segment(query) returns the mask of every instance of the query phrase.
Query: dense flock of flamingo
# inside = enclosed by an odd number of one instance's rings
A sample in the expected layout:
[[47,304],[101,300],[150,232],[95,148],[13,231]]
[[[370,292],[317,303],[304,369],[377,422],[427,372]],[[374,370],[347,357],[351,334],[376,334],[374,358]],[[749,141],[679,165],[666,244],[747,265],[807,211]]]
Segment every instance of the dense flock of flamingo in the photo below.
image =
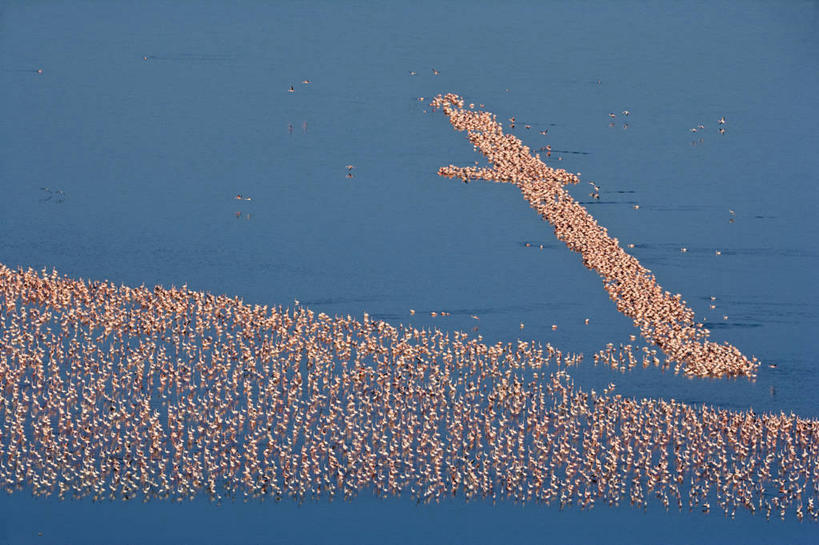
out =
[[466,333],[398,327],[368,318],[333,317],[304,308],[269,308],[183,288],[134,288],[0,266],[0,483],[9,492],[29,487],[35,494],[102,499],[192,498],[202,493],[213,498],[350,498],[361,492],[409,496],[425,503],[453,496],[583,506],[629,503],[646,508],[652,497],[667,508],[757,512],[817,520],[819,488],[819,421],[785,414],[766,415],[617,395],[612,384],[601,392],[580,390],[561,367],[579,364],[580,356],[530,342],[488,345]]
[[470,142],[492,163],[493,168],[447,166],[439,170],[440,175],[463,180],[483,179],[498,182],[512,183],[518,186],[532,207],[554,226],[556,236],[572,250],[581,253],[585,266],[596,271],[603,279],[604,287],[621,312],[632,318],[646,340],[658,346],[688,375],[702,377],[741,376],[754,377],[759,364],[756,358],[748,359],[736,348],[726,343],[720,344],[708,341],[709,331],[700,323],[695,322],[694,314],[679,295],[664,291],[651,272],[620,247],[617,239],[609,236],[606,229],[598,225],[585,208],[573,199],[562,185],[579,183],[578,176],[561,169],[553,169],[547,166],[514,136],[503,133],[502,125],[488,112],[464,107],[464,100],[456,94],[435,97],[430,103],[432,107],[442,109],[456,130],[467,131]]
[[[430,502],[453,496],[579,506],[630,504],[647,509],[652,497],[667,509],[720,510],[731,517],[739,510],[819,521],[819,420],[691,405],[673,400],[637,399],[616,395],[613,383],[600,392],[578,389],[565,369],[583,362],[583,356],[533,342],[486,344],[480,335],[394,325],[369,318],[333,317],[296,305],[292,308],[247,305],[242,300],[180,288],[138,288],[70,278],[53,273],[0,267],[0,485],[9,492],[24,489],[61,498],[130,499],[240,498],[347,499],[366,492]],[[494,168],[443,167],[439,173],[466,181],[479,178],[514,183],[570,249],[582,254],[584,265],[597,271],[620,311],[631,317],[646,339],[667,355],[662,362],[656,349],[609,345],[593,356],[595,361],[621,370],[673,362],[690,377],[754,376],[758,363],[727,344],[714,344],[680,296],[663,291],[649,270],[625,252],[562,187],[579,180],[575,174],[549,168],[489,115],[451,94],[432,100],[490,161]]]

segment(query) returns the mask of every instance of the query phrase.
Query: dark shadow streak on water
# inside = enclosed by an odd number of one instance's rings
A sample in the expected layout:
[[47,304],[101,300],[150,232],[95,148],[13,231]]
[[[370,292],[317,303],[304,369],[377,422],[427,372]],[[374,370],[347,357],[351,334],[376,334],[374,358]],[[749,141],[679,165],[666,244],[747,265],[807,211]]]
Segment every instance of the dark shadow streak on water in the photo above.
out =
[[549,126],[551,127],[559,125],[555,123],[543,122],[545,123],[528,122],[524,121],[516,120],[516,124],[520,129],[526,130],[523,125],[528,125],[531,127]]
[[227,62],[236,60],[236,56],[227,54],[178,54],[174,55],[148,55],[142,58],[146,61],[164,61],[187,62]]
[[725,321],[727,322],[704,322],[703,324],[706,329],[716,330],[717,329],[727,329],[738,328],[742,329],[762,327],[763,324],[759,323],[745,323],[731,322]]
[[581,151],[561,150],[554,149],[548,150],[545,146],[538,149],[541,152],[546,151],[550,151],[553,153],[576,154],[577,155],[589,155],[592,153],[590,152]]
[[37,74],[39,69],[33,68],[0,68],[0,71],[8,73],[28,73]]
[[436,308],[424,310],[420,309],[416,311],[416,317],[420,317],[429,316],[430,312],[437,312],[444,311],[449,313],[453,316],[483,316],[497,314],[504,314],[514,312],[539,311],[538,310],[574,307],[580,306],[582,303],[573,303],[567,302],[557,303],[552,301],[543,303],[536,304],[514,305],[506,306],[462,308]]
[[819,257],[818,253],[806,251],[800,248],[740,248],[736,249],[729,249],[722,252],[725,255],[759,256],[784,257],[805,257],[814,258]]
[[328,306],[352,303],[364,303],[380,301],[382,299],[378,297],[361,297],[357,298],[328,298],[305,300],[300,300],[300,303],[304,306],[308,307],[315,306]]
[[686,212],[710,209],[715,209],[719,208],[715,206],[699,205],[678,205],[670,206],[645,204],[640,207],[652,211],[675,212]]

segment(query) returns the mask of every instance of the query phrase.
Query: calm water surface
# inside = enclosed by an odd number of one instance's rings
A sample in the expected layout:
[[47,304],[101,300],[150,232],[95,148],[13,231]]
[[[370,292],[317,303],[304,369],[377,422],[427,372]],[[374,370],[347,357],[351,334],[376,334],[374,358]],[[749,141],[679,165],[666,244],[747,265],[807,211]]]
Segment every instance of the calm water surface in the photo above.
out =
[[[517,124],[513,132],[532,148],[552,145],[551,165],[583,173],[572,193],[671,290],[680,293],[713,330],[711,335],[763,360],[757,382],[691,380],[655,370],[619,374],[587,363],[572,372],[578,384],[590,389],[614,381],[623,394],[818,417],[819,224],[817,220],[819,148],[819,8],[818,4],[533,2],[499,8],[495,3],[169,3],[2,3],[0,22],[0,262],[134,285],[174,285],[233,295],[258,304],[300,303],[330,314],[370,315],[393,322],[446,329],[471,329],[480,314],[479,332],[488,342],[532,338],[588,354],[637,332],[608,299],[598,277],[569,252],[512,186],[457,183],[436,176],[437,167],[479,160],[464,137],[417,98],[452,91]],[[22,492],[0,499],[0,542],[21,543],[379,543],[622,542],[807,543],[819,541],[817,525],[710,514],[599,508],[589,512],[528,505],[450,502],[432,506],[362,497],[350,503],[133,503],[60,502]],[[601,186],[600,200],[591,200],[589,180]],[[442,309],[453,315],[434,319],[428,313]]]

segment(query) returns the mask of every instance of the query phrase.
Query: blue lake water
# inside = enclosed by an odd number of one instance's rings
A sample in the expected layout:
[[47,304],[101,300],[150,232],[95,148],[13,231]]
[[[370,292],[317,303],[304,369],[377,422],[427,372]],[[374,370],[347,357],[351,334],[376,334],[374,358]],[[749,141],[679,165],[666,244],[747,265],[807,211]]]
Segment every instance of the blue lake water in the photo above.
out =
[[[464,330],[476,327],[487,342],[535,339],[588,356],[571,374],[587,389],[614,381],[623,394],[818,417],[819,268],[819,135],[819,3],[591,2],[434,2],[188,3],[170,2],[3,3],[0,7],[0,263],[134,285],[174,285],[232,295],[257,304],[302,304],[329,314],[369,315],[395,323]],[[711,514],[598,508],[590,512],[533,505],[450,502],[434,505],[361,497],[349,503],[138,503],[61,502],[23,492],[0,498],[0,543],[405,543],[409,542],[810,543],[819,541],[817,525],[739,515],[735,521]],[[598,277],[560,243],[514,187],[476,182],[465,185],[436,176],[439,165],[468,165],[481,158],[441,114],[427,111],[426,100],[440,92],[455,92],[505,119],[516,117],[514,133],[533,149],[551,144],[550,165],[583,173],[572,194],[649,269],[667,290],[681,293],[719,342],[727,341],[762,360],[758,380],[693,380],[652,369],[621,374],[591,365],[591,353],[638,333],[609,300]],[[600,200],[590,199],[590,180],[600,186]]]

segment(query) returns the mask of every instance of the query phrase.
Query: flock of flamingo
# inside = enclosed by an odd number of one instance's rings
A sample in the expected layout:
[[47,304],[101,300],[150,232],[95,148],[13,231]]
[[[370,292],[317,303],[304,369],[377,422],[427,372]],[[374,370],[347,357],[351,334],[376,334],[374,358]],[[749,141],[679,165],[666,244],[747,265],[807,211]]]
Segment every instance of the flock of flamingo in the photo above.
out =
[[[422,503],[453,497],[581,506],[632,504],[645,509],[654,501],[667,509],[720,510],[732,517],[739,508],[772,516],[819,520],[819,420],[693,405],[673,400],[635,399],[617,394],[613,383],[600,392],[578,388],[565,369],[582,363],[582,356],[533,342],[486,344],[480,335],[394,325],[369,318],[333,317],[297,305],[287,308],[251,305],[234,298],[180,288],[118,286],[110,282],[73,279],[51,272],[0,267],[0,485],[10,492],[25,489],[62,498],[131,499],[239,498],[348,499],[360,493],[411,497]],[[690,377],[754,376],[758,363],[729,345],[713,343],[680,296],[663,291],[651,273],[626,253],[561,186],[578,181],[574,174],[548,168],[518,140],[505,134],[491,114],[464,107],[461,98],[449,94],[432,100],[493,164],[493,169],[445,167],[440,174],[468,179],[481,178],[516,183],[534,208],[555,227],[556,235],[603,277],[604,286],[620,311],[632,318],[644,336]],[[632,351],[609,346],[594,358],[614,367],[634,367]],[[645,350],[644,365],[659,363],[657,350]]]
[[754,377],[759,364],[756,358],[749,359],[733,346],[708,341],[709,331],[695,320],[693,311],[686,306],[680,295],[663,290],[651,272],[620,247],[617,239],[609,236],[606,229],[600,226],[582,205],[574,200],[562,185],[579,183],[578,176],[563,170],[548,167],[513,135],[504,134],[501,124],[488,112],[465,108],[463,99],[452,93],[432,99],[431,106],[442,109],[456,130],[467,131],[470,142],[493,164],[493,168],[447,166],[439,170],[440,175],[464,180],[482,179],[516,184],[532,207],[554,226],[556,236],[572,250],[581,253],[585,266],[598,272],[603,279],[604,287],[621,312],[633,319],[645,339],[661,348],[686,374],[701,377],[743,376]]

